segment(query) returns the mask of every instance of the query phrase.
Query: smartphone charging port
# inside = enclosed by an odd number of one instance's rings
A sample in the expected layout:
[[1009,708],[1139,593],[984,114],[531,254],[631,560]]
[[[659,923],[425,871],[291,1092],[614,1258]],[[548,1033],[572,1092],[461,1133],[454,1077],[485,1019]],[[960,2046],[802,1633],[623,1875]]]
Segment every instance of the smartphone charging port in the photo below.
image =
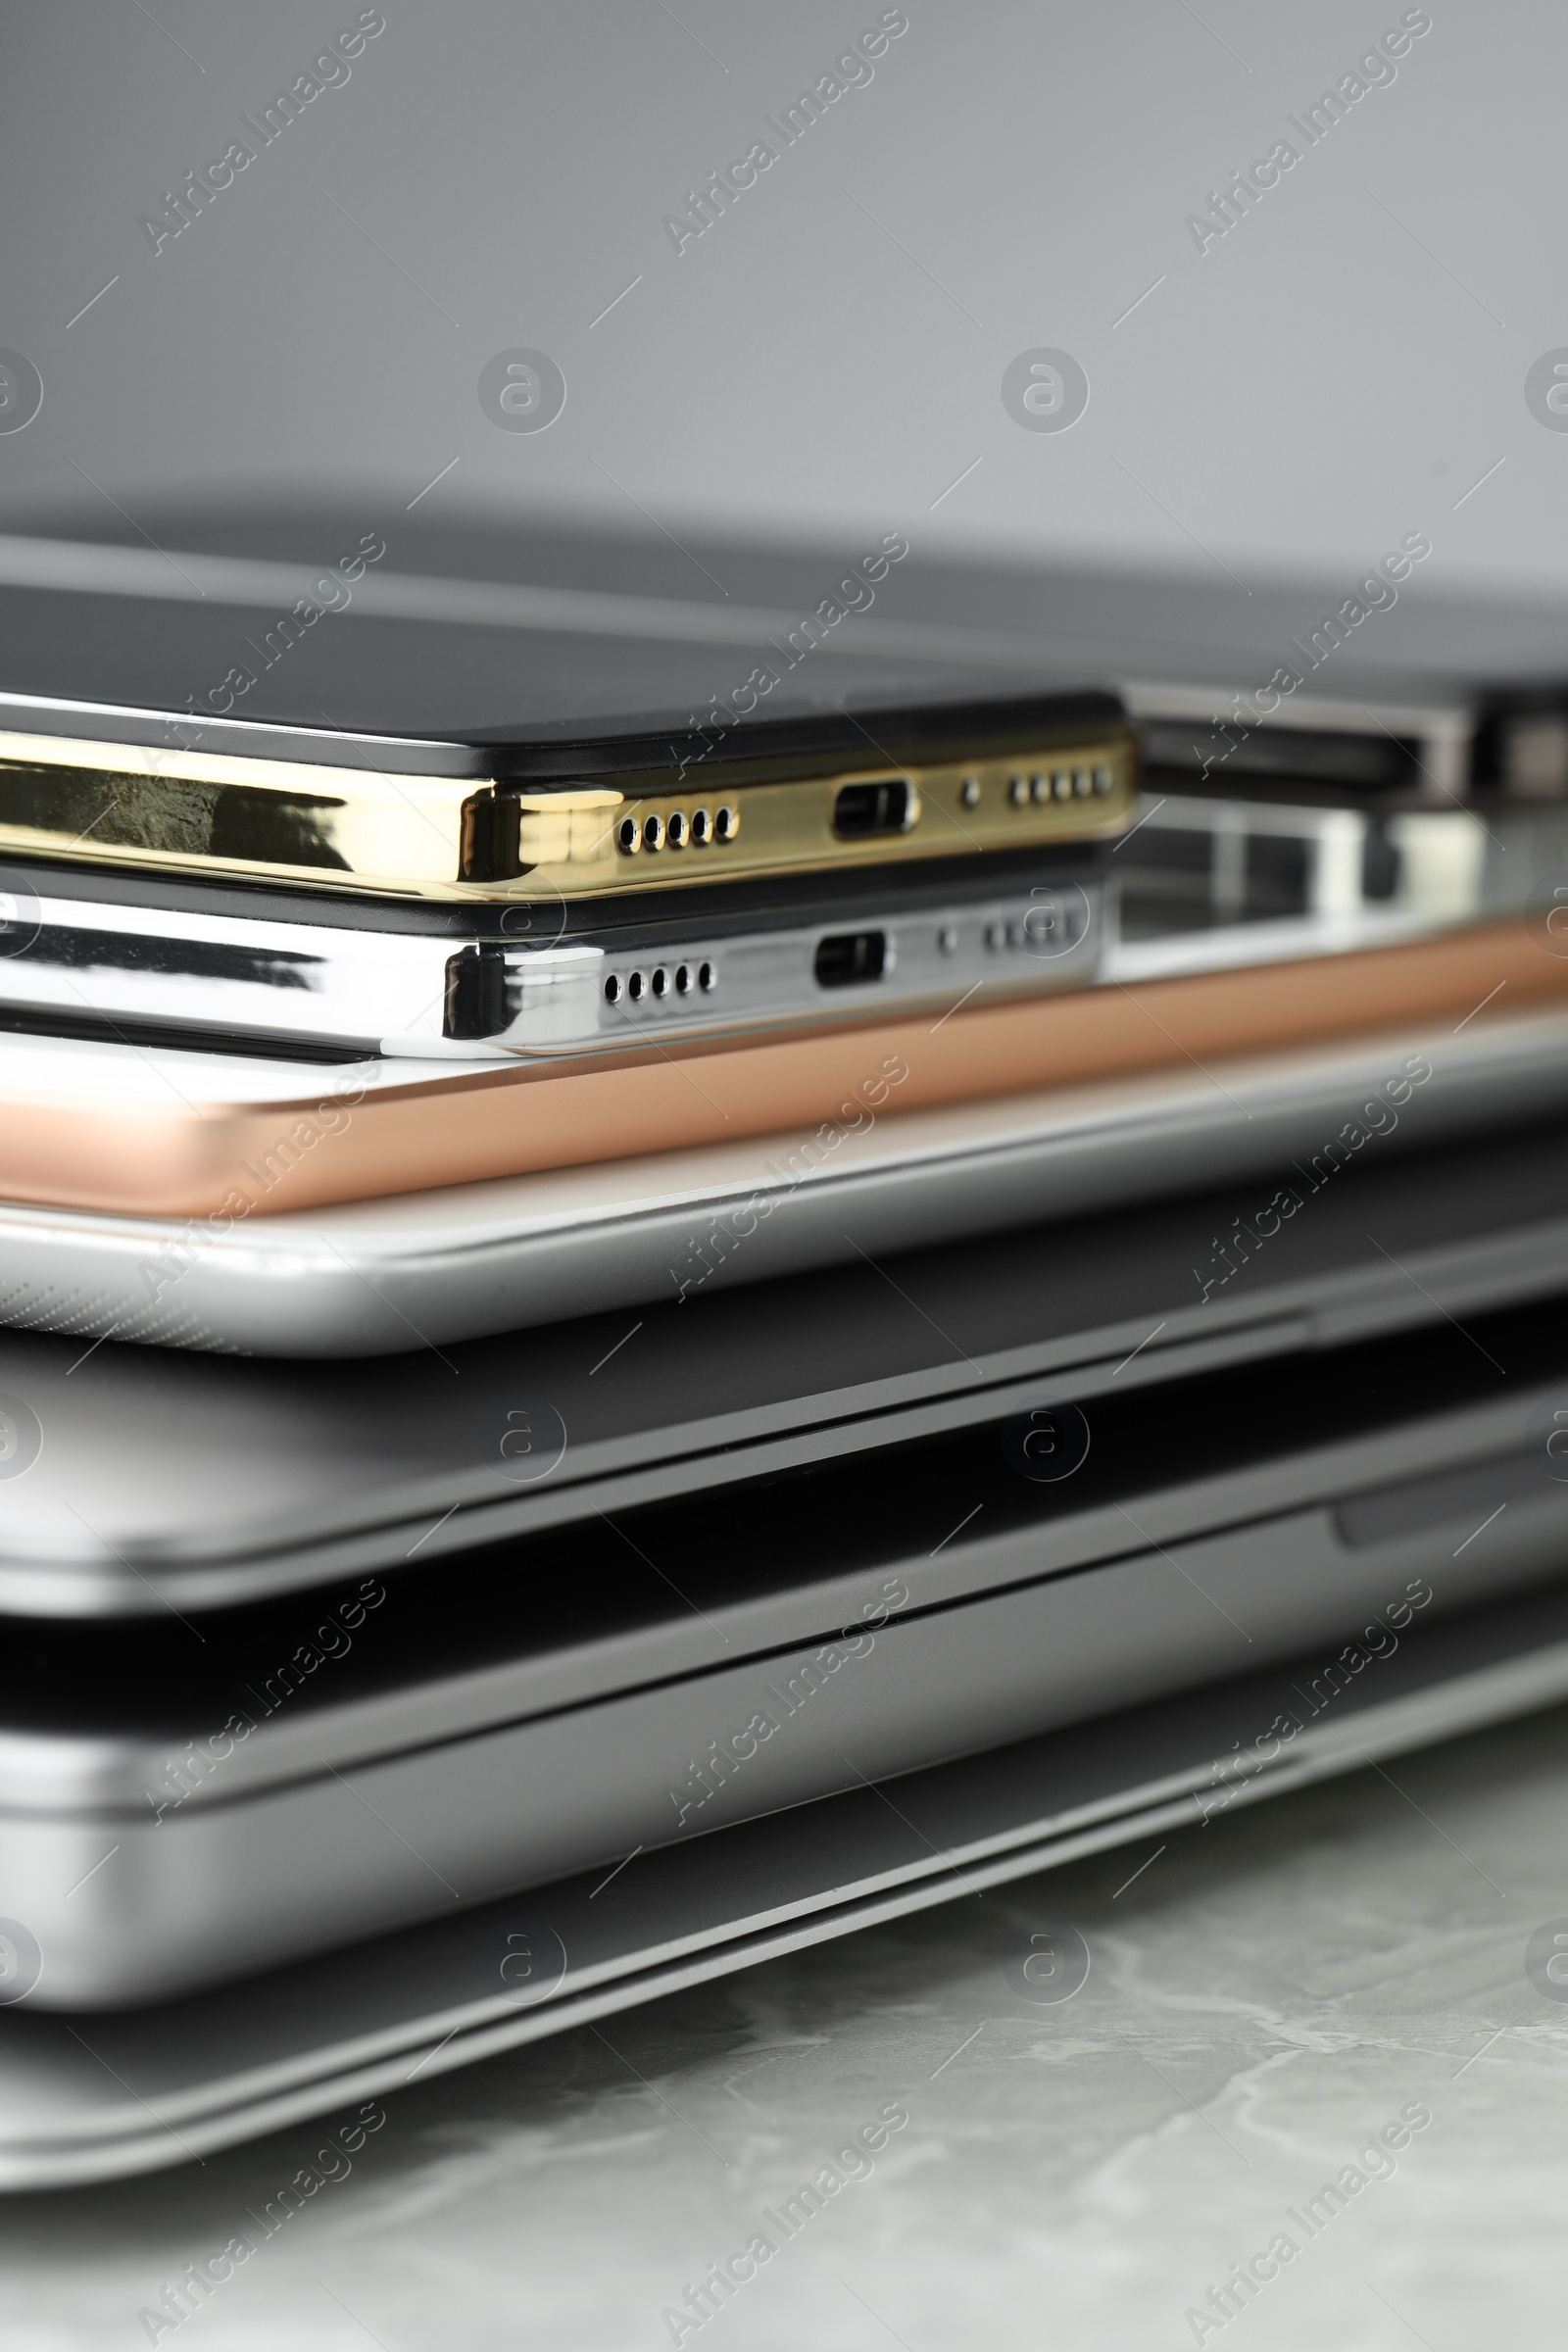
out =
[[885,933],[879,930],[826,936],[817,944],[813,967],[815,980],[822,988],[835,988],[870,982],[881,978],[886,967],[887,944]]
[[906,779],[895,778],[844,786],[838,793],[834,808],[834,829],[841,838],[852,839],[907,831],[915,819],[916,800],[913,785]]

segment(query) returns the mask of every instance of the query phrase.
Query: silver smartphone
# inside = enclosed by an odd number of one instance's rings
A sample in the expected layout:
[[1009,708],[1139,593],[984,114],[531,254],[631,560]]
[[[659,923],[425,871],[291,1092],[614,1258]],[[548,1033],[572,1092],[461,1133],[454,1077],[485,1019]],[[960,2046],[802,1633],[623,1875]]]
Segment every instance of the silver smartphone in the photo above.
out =
[[713,1038],[1076,987],[1095,977],[1102,941],[1101,869],[1094,854],[987,861],[985,873],[921,887],[918,874],[827,896],[797,887],[731,906],[669,901],[612,926],[568,920],[564,899],[484,907],[355,903],[52,868],[0,866],[0,1025],[221,1050],[226,1046],[461,1059],[595,1053]]

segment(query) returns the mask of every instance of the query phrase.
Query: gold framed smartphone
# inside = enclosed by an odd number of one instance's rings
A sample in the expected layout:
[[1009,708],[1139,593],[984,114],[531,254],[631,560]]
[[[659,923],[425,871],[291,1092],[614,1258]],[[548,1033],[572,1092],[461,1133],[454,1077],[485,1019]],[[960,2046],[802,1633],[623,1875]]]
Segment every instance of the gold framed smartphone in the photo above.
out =
[[603,738],[561,749],[473,742],[461,756],[466,774],[437,772],[457,747],[400,744],[400,766],[345,760],[323,732],[318,760],[296,756],[310,735],[291,729],[287,757],[15,729],[0,732],[0,856],[358,894],[455,901],[572,901],[743,880],[1028,851],[1117,835],[1128,822],[1137,792],[1137,742],[1109,697],[1076,697],[946,710],[878,712],[740,731],[713,757],[701,730]]

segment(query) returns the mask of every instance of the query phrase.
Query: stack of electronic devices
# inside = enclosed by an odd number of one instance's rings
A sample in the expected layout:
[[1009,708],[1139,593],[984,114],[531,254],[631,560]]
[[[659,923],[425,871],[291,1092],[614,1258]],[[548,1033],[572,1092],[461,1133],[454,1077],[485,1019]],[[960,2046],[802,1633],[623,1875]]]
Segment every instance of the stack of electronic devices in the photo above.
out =
[[1032,1873],[1568,1692],[1568,965],[1554,932],[1555,819],[1534,706],[1382,710],[1374,731],[1321,701],[1235,743],[1191,689],[872,656],[796,680],[779,645],[719,707],[742,634],[430,624],[350,612],[279,640],[265,608],[10,587],[0,601],[0,2184],[67,2182],[175,2162],[856,1927],[962,1894],[992,1910],[1000,1982],[1032,2000],[1079,1946]]

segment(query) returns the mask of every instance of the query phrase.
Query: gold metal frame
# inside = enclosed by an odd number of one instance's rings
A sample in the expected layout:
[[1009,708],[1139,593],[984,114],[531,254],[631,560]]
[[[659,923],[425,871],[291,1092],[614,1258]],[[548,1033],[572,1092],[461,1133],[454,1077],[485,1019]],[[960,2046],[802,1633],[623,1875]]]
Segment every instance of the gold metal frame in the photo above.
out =
[[[697,763],[689,781],[665,769],[601,783],[545,786],[461,780],[0,732],[0,853],[366,894],[469,900],[523,900],[675,887],[725,878],[928,858],[1114,835],[1129,821],[1137,785],[1135,736],[1120,725],[976,748],[976,757],[839,766],[825,760]],[[906,786],[898,829],[846,837],[834,825],[839,796],[849,786]]]

